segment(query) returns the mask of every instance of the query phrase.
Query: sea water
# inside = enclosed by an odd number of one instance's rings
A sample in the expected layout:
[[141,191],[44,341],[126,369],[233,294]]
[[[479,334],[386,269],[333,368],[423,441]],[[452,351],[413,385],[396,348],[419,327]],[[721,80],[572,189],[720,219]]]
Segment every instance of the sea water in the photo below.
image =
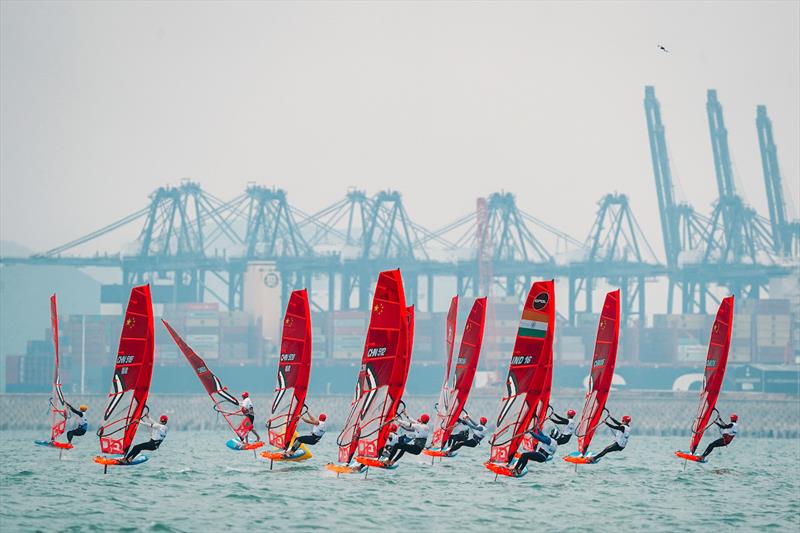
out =
[[[599,464],[574,466],[559,459],[576,448],[574,442],[559,448],[558,459],[546,464],[529,463],[529,474],[521,479],[496,478],[481,465],[489,453],[486,443],[475,449],[464,448],[456,458],[431,461],[430,457],[405,455],[398,470],[339,476],[324,469],[324,464],[336,458],[335,434],[329,434],[313,449],[314,458],[302,463],[276,463],[270,472],[269,462],[244,451],[231,451],[224,445],[229,435],[223,430],[201,432],[173,431],[157,452],[146,452],[151,460],[139,466],[110,468],[108,474],[91,459],[98,453],[98,439],[89,433],[59,459],[59,450],[32,445],[42,432],[0,431],[0,530],[5,531],[174,531],[178,532],[291,530],[478,531],[625,531],[800,530],[800,447],[797,440],[737,439],[729,448],[715,451],[707,464],[687,464],[673,456],[673,450],[686,447],[686,438],[632,437],[626,450],[606,456]],[[598,448],[611,440],[608,433],[596,436]],[[136,442],[147,436],[142,430]]]

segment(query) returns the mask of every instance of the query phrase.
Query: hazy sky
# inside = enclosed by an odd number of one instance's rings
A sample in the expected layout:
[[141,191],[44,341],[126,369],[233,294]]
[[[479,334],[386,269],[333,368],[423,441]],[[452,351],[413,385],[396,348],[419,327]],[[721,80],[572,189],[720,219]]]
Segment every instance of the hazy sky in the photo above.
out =
[[[643,105],[644,84],[654,84],[661,103],[674,172],[687,199],[701,212],[709,212],[716,193],[705,108],[706,88],[716,88],[724,108],[736,173],[746,199],[767,215],[755,126],[755,105],[766,104],[773,122],[782,173],[796,206],[800,171],[800,2],[383,3],[127,3],[3,2],[2,7],[0,238],[41,250],[66,242],[144,206],[152,189],[190,176],[219,198],[233,198],[252,180],[288,189],[290,202],[309,213],[335,202],[352,185],[373,192],[390,187],[402,192],[412,219],[434,229],[475,208],[475,198],[502,189],[516,193],[521,208],[582,239],[589,230],[600,197],[611,190],[627,193],[651,243],[663,258]],[[672,50],[669,54],[657,51],[658,42]]]

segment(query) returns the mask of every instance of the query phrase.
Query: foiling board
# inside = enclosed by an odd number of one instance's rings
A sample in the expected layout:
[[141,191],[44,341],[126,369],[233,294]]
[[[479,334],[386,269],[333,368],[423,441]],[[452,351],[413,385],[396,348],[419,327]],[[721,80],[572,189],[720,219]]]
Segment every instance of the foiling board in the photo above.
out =
[[35,440],[33,443],[40,446],[49,447],[60,449],[70,449],[74,448],[73,444],[62,442],[57,441],[41,440]]
[[94,462],[106,466],[135,466],[143,463],[149,460],[148,455],[140,454],[129,463],[124,463],[120,462],[121,457],[116,458],[104,456],[94,456]]
[[496,474],[501,475],[508,477],[512,477],[517,478],[525,476],[528,472],[527,466],[523,469],[521,473],[517,474],[514,470],[505,465],[500,464],[491,462],[487,462],[483,464],[487,469]]
[[698,456],[690,453],[678,450],[679,451],[675,451],[675,455],[680,458],[695,462],[702,463],[708,462],[702,456]]
[[226,441],[226,446],[230,449],[235,451],[239,451],[254,450],[260,448],[264,446],[264,442],[260,441],[249,443],[244,443],[238,439],[234,438]]

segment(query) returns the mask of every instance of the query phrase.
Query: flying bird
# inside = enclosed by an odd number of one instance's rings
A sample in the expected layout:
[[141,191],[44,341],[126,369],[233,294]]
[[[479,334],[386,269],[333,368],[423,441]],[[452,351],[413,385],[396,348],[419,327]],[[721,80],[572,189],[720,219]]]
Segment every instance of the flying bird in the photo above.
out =
[[659,44],[656,46],[662,51],[666,53],[669,53],[669,49],[668,51],[663,45]]

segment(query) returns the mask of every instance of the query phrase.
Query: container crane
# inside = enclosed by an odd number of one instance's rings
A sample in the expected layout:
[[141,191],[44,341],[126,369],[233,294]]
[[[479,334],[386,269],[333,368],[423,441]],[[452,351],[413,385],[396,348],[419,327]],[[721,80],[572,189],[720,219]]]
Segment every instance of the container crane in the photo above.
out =
[[757,105],[756,124],[763,172],[767,196],[774,252],[786,256],[798,253],[798,241],[800,241],[800,222],[796,221],[792,222],[788,221],[782,186],[782,181],[777,156],[777,148],[774,142],[772,130],[772,123],[767,114],[767,108],[763,105]]

